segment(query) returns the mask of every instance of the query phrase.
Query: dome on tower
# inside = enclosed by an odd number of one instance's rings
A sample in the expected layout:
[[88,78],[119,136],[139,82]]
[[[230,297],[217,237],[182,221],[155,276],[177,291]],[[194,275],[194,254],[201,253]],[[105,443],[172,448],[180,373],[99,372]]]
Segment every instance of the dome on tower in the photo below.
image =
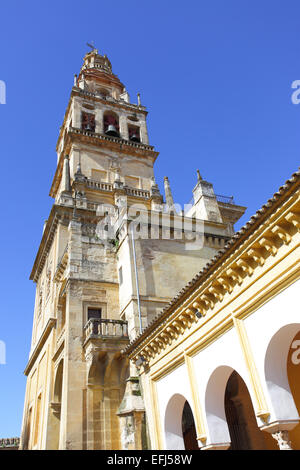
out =
[[75,86],[78,86],[86,91],[94,93],[99,93],[104,97],[111,97],[118,99],[125,87],[120,81],[118,77],[112,72],[112,66],[110,61],[106,55],[99,54],[98,50],[94,48],[84,56],[84,62],[81,68],[78,79],[76,75],[76,82]]
[[89,69],[98,69],[104,71],[104,72],[112,74],[112,68],[111,63],[106,55],[103,55],[103,56],[99,54],[97,49],[93,49],[93,50],[87,53],[84,58],[84,64],[81,69],[81,71],[83,71]]

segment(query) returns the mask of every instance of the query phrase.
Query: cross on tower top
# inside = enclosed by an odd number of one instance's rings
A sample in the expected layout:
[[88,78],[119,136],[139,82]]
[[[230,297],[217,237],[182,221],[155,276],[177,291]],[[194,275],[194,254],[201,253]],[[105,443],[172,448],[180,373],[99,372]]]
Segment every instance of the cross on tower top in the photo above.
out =
[[87,46],[91,48],[91,51],[95,51],[96,49],[94,45],[94,41],[91,41],[91,43],[86,43]]

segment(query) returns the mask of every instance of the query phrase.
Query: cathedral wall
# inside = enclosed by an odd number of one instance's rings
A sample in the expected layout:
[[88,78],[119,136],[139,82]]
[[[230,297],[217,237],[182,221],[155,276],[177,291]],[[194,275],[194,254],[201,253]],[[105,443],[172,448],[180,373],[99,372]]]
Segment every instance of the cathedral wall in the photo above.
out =
[[[224,397],[229,379],[234,371],[242,378],[249,393],[256,420],[247,428],[250,433],[258,431],[263,435],[262,441],[265,449],[286,448],[291,444],[292,448],[299,449],[299,369],[300,365],[299,278],[299,230],[290,229],[290,238],[284,239],[285,243],[277,243],[277,249],[269,253],[265,250],[263,260],[246,266],[251,268],[230,289],[221,291],[215,283],[225,274],[230,275],[230,266],[237,266],[253,246],[258,246],[258,240],[267,233],[273,234],[277,228],[275,215],[270,224],[269,220],[237,249],[216,267],[209,279],[205,278],[182,298],[182,303],[177,302],[167,318],[144,338],[139,350],[137,345],[136,358],[144,358],[148,366],[140,369],[146,406],[154,427],[151,433],[152,448],[184,449],[179,409],[178,414],[172,404],[180,395],[190,402],[196,427],[199,448],[229,448],[231,440],[228,421],[225,411]],[[278,219],[284,214],[294,214],[289,205],[297,201],[296,197],[287,202],[288,211],[281,207],[275,214]],[[212,288],[218,296],[203,310],[203,300],[211,300]],[[194,314],[197,304],[201,310],[201,316]],[[247,425],[247,412],[240,419]],[[186,322],[190,314],[194,316],[194,321]],[[172,413],[168,415],[168,409],[173,409]]]
[[138,271],[141,295],[148,296],[157,297],[165,299],[173,298],[181,288],[185,286],[189,279],[199,272],[216,253],[215,249],[205,246],[200,250],[186,250],[185,242],[173,240],[159,240],[149,239],[147,240],[137,240],[136,245],[136,251],[138,263]]
[[48,413],[50,396],[51,376],[51,359],[53,339],[53,330],[52,330],[37,357],[28,375],[25,400],[24,409],[22,435],[21,448],[26,449],[36,449],[43,448],[45,444],[48,420]]
[[91,149],[90,147],[86,148],[80,145],[77,145],[72,148],[70,155],[70,173],[72,180],[76,172],[79,159],[81,163],[81,170],[84,175],[91,179],[97,178],[97,169],[99,172],[98,177],[102,182],[114,183],[116,171],[120,174],[123,183],[128,184],[125,177],[129,176],[138,178],[140,189],[150,190],[150,178],[153,177],[153,164],[151,160],[144,157],[140,158],[134,156],[122,155],[116,155],[116,153],[112,151],[106,150],[106,152],[99,151],[99,148],[95,147]]

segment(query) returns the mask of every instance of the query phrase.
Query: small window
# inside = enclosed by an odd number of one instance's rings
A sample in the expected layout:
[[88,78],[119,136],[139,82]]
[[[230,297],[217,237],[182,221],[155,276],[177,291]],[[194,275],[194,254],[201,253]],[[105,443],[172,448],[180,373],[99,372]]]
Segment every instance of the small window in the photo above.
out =
[[136,126],[128,126],[129,139],[134,142],[140,142],[140,128]]
[[100,320],[101,318],[101,309],[93,308],[88,308],[88,320],[92,319],[96,319]]
[[123,282],[123,276],[122,267],[120,267],[119,270],[119,280],[120,286]]
[[104,131],[107,135],[115,137],[119,137],[119,123],[118,116],[110,112],[104,114]]
[[91,132],[95,132],[95,115],[90,113],[87,113],[83,112],[82,115],[82,119],[81,126],[82,130],[90,131]]

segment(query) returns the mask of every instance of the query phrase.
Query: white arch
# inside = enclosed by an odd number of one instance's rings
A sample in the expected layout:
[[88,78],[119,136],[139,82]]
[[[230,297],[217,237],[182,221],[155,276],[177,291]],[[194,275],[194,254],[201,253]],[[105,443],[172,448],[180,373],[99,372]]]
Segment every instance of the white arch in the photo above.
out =
[[291,421],[300,419],[299,417],[290,388],[287,373],[287,364],[288,354],[292,340],[300,329],[300,323],[292,323],[282,327],[274,334],[269,343],[266,351],[264,363],[265,377],[267,387],[273,408],[276,420],[285,420]]
[[185,450],[185,448],[182,430],[182,416],[184,405],[187,400],[183,395],[179,394],[174,394],[170,399],[167,405],[165,412],[164,422],[165,436],[166,450]]
[[211,443],[215,444],[224,443],[230,443],[231,441],[225,413],[225,404],[224,402],[226,386],[230,376],[234,370],[231,366],[221,365],[214,370],[208,381],[205,394],[205,405],[207,424],[209,431]]

